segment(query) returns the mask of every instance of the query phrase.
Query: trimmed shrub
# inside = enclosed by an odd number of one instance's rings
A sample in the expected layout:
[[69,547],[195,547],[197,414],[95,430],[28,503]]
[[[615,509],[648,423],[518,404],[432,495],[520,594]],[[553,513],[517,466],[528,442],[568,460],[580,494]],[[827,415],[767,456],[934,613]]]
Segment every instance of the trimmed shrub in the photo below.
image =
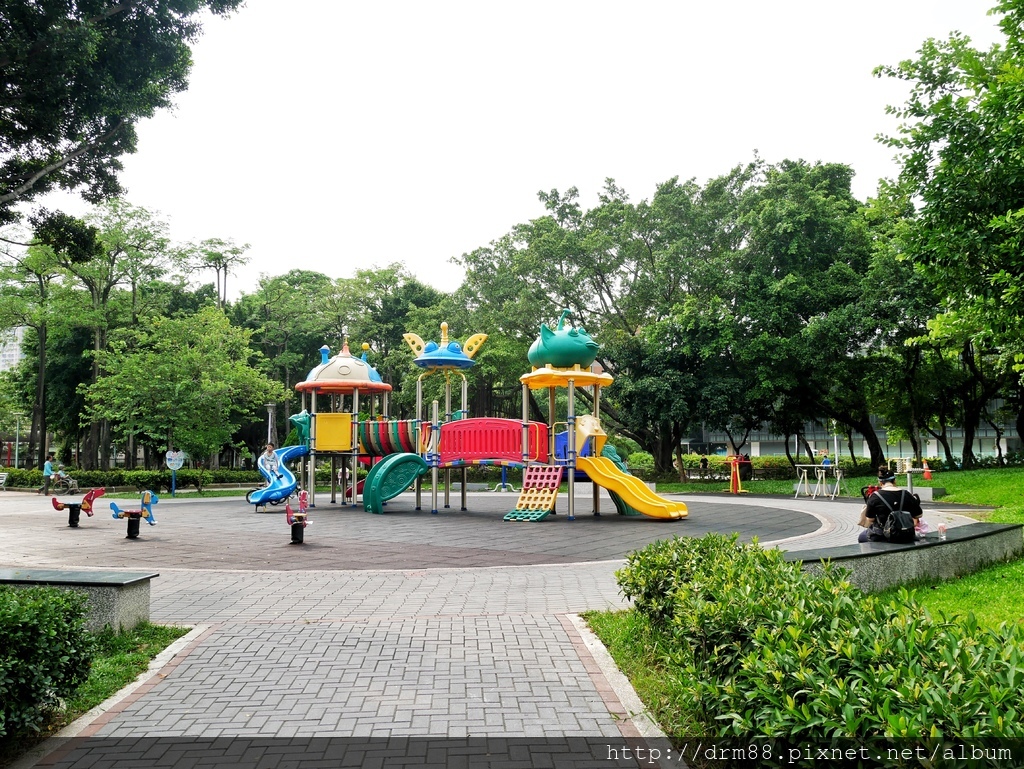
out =
[[92,639],[85,630],[86,598],[82,593],[45,587],[31,588],[0,587],[0,737],[41,729],[48,712],[56,708],[86,680],[91,665]]
[[672,649],[664,660],[678,684],[680,700],[690,703],[710,734],[722,738],[759,736],[822,743],[841,738],[885,737],[918,740],[978,737],[1023,738],[1024,722],[1020,717],[1019,692],[1024,684],[1024,626],[1004,625],[997,630],[982,629],[972,617],[961,620],[934,619],[904,590],[893,600],[863,594],[847,581],[844,572],[828,564],[819,577],[803,572],[798,564],[784,562],[781,551],[737,544],[737,538],[714,534],[699,538],[659,542],[629,556],[626,567],[616,574],[621,589]]
[[638,470],[653,471],[655,467],[654,457],[648,452],[644,451],[640,451],[628,454],[627,465],[631,470]]
[[[159,471],[139,470],[125,471],[123,475],[125,485],[133,487],[140,492],[150,490],[159,494],[162,488],[166,487],[169,490],[171,476],[169,472],[165,473]],[[178,471],[178,482],[181,483],[181,476],[184,471]]]

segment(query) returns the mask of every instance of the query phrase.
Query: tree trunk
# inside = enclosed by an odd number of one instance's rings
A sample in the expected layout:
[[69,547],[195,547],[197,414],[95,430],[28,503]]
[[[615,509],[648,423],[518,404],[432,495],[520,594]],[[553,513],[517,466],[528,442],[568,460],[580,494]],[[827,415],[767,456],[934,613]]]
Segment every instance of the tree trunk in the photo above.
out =
[[995,442],[995,446],[997,462],[999,466],[1005,466],[1005,461],[1002,449],[1002,441],[1003,433],[999,425],[992,419],[986,418],[985,420],[988,425],[992,428],[996,435]]
[[787,459],[794,468],[797,463],[792,455],[790,450],[789,437],[791,437],[791,434],[787,433],[784,436],[784,440],[785,452]]
[[797,432],[798,439],[809,459],[809,463],[814,464],[815,462],[815,457],[814,452],[811,448],[803,432]]
[[100,425],[100,470],[109,471],[111,467],[111,429],[109,420],[103,419]]
[[847,428],[846,433],[847,444],[853,466],[856,469],[859,465],[853,438],[853,431]]

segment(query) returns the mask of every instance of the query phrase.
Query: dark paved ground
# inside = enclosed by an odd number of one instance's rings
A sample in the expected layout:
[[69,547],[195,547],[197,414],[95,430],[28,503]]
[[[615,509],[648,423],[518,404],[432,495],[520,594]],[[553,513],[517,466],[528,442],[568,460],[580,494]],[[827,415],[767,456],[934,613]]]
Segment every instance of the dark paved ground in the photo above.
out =
[[[689,501],[690,517],[677,521],[617,515],[608,500],[603,500],[603,516],[593,517],[591,499],[577,501],[575,522],[567,520],[564,498],[559,506],[559,514],[535,523],[502,521],[502,516],[515,505],[515,494],[470,494],[466,513],[458,509],[458,496],[453,497],[454,507],[431,515],[429,495],[424,495],[424,511],[415,511],[415,497],[410,493],[391,501],[381,516],[319,500],[301,546],[292,546],[282,506],[260,513],[240,499],[217,498],[204,501],[164,498],[155,508],[157,527],[142,524],[139,540],[125,540],[126,522],[111,519],[108,503],[100,499],[95,518],[82,517],[79,529],[68,528],[66,514],[49,509],[49,500],[31,495],[6,496],[0,514],[4,535],[0,550],[0,564],[47,566],[99,566],[111,568],[157,568],[274,570],[405,569],[572,563],[618,559],[655,540],[679,536],[700,536],[710,531],[739,532],[741,540],[773,541],[815,532],[822,524],[815,516],[793,510],[724,502]],[[121,508],[132,508],[132,503],[117,502]]]

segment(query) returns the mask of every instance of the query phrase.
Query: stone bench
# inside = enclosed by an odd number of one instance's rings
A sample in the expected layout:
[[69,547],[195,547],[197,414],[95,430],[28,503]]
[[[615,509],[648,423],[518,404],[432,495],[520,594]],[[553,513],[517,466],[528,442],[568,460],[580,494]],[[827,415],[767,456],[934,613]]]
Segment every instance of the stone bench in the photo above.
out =
[[87,630],[98,632],[108,625],[116,630],[133,628],[141,622],[150,620],[150,580],[160,574],[148,572],[79,571],[55,569],[0,569],[0,585],[10,585],[18,587],[47,586],[80,591],[87,595],[89,607],[86,622]]
[[949,528],[946,540],[941,540],[936,532],[928,533],[923,540],[907,544],[896,544],[885,542],[854,543],[849,545],[811,550],[786,552],[785,559],[792,562],[801,561],[807,571],[820,572],[822,561],[829,561],[849,571],[851,583],[865,592],[879,592],[898,586],[926,580],[944,580],[972,573],[988,565],[1024,556],[1024,524],[973,523]]

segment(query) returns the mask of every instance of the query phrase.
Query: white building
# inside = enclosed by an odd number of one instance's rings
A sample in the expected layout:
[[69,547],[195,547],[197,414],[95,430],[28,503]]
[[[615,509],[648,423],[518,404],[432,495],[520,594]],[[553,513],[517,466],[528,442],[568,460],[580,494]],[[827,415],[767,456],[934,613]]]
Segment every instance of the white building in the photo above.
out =
[[0,334],[0,371],[5,371],[14,368],[24,358],[21,347],[26,329],[25,327],[18,327]]

